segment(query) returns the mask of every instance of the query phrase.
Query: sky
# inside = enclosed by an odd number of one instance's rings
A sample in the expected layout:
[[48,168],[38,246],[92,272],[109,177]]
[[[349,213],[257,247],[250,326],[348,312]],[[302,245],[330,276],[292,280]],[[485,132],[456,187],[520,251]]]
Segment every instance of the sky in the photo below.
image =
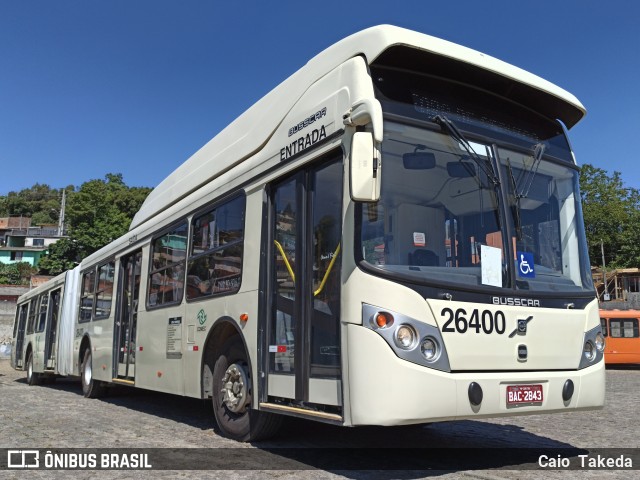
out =
[[570,131],[570,139],[579,164],[589,163],[610,172],[619,171],[626,186],[640,188],[640,155],[636,146],[640,123],[640,2],[617,0],[500,0],[340,1],[292,2],[288,1],[150,0],[0,0],[0,196],[40,183],[59,188],[105,177],[106,173],[121,173],[129,186],[155,186],[234,119],[326,47],[359,30],[379,24],[392,24],[439,37],[483,52],[541,76],[574,94],[587,107],[587,116]]

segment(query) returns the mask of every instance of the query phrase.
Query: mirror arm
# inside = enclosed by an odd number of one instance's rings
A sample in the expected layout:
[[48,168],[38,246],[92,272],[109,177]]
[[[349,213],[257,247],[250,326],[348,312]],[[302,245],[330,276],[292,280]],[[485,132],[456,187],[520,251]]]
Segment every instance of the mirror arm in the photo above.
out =
[[343,115],[343,121],[344,125],[356,127],[372,124],[374,138],[377,143],[381,143],[383,138],[383,117],[381,104],[377,99],[365,98],[355,102],[349,111]]

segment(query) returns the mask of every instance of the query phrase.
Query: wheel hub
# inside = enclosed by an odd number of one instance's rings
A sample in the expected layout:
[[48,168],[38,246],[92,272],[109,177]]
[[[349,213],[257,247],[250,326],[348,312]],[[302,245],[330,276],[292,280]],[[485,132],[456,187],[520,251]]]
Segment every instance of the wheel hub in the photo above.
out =
[[233,413],[240,413],[244,412],[250,400],[249,391],[249,380],[248,375],[244,367],[240,364],[234,363],[227,368],[222,380],[222,388],[221,392],[223,396],[222,400],[225,406]]
[[92,376],[92,368],[90,362],[87,362],[84,372],[84,380],[86,385],[87,385],[91,382]]

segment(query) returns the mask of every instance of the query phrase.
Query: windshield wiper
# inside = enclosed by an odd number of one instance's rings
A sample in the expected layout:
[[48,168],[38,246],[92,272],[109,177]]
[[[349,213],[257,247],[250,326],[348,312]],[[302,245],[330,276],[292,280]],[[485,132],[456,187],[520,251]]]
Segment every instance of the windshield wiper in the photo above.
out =
[[[536,175],[543,155],[545,150],[545,146],[542,142],[534,145],[533,150],[533,161],[530,169],[526,170],[526,164],[523,175],[519,175],[519,179],[516,180],[509,158],[506,159],[507,169],[511,182],[511,188],[513,192],[513,197],[511,209],[515,224],[517,238],[519,241],[522,237],[521,204],[520,199],[527,198]],[[519,191],[518,185],[523,178],[523,188]]]
[[517,241],[522,239],[522,232],[521,211],[520,200],[521,196],[517,193],[517,183],[515,178],[513,172],[509,158],[506,159],[507,169],[511,181],[511,185],[513,192],[513,197],[511,209],[515,224]]
[[450,136],[462,146],[467,152],[470,158],[475,162],[478,167],[495,186],[498,186],[500,182],[492,166],[486,162],[482,160],[479,156],[473,149],[469,142],[459,130],[454,123],[445,116],[441,115],[436,115],[433,120],[444,129],[448,132]]
[[519,198],[527,198],[535,177],[540,165],[542,157],[546,148],[545,144],[541,143],[538,143],[533,146],[533,161],[529,170],[524,172],[524,180],[523,187],[520,192],[514,184],[514,194]]

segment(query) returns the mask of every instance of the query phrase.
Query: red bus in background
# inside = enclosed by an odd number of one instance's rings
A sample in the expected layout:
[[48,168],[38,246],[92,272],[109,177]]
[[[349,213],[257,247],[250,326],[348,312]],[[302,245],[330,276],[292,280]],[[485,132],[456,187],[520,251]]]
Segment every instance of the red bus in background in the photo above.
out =
[[640,310],[600,310],[602,330],[606,338],[606,343],[604,352],[606,364],[640,364],[640,333],[639,329],[640,319]]

